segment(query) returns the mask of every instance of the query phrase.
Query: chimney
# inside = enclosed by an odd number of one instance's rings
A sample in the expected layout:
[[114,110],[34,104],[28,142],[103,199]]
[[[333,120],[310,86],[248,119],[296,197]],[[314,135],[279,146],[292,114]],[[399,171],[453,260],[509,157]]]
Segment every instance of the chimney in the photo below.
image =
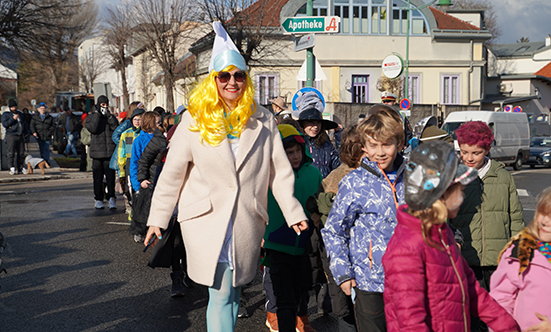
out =
[[545,46],[551,46],[551,35],[548,35],[545,39]]

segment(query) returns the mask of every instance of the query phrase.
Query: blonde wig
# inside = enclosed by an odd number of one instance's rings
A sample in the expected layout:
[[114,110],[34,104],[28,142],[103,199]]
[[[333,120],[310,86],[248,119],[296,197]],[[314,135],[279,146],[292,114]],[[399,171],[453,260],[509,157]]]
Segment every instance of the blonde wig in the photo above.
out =
[[[230,134],[236,137],[240,137],[242,131],[248,119],[256,110],[256,103],[254,100],[254,87],[247,71],[246,80],[243,94],[239,100],[235,109],[230,110],[228,106],[220,96],[215,79],[218,74],[214,70],[193,89],[190,95],[188,111],[193,118],[197,123],[189,128],[192,131],[199,131],[202,140],[213,146],[217,146]],[[226,68],[222,71],[231,71],[235,69],[235,66],[231,65]]]

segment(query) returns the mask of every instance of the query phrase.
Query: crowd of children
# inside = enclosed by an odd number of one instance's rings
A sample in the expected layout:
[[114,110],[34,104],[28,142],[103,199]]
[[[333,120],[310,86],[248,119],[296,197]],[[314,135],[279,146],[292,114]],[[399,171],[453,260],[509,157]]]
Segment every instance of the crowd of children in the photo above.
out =
[[[282,98],[274,99],[276,118],[253,100],[254,91],[245,63],[220,25],[215,24],[216,39],[208,76],[192,91],[188,112],[164,118],[156,111],[147,112],[138,104],[112,136],[119,139],[116,154],[119,175],[132,208],[129,212],[135,241],[154,246],[150,267],[172,267],[173,296],[183,295],[187,269],[192,280],[208,287],[207,325],[209,331],[234,331],[242,286],[254,279],[262,251],[263,283],[266,296],[266,326],[271,332],[314,331],[307,314],[309,291],[326,281],[334,314],[339,318],[339,331],[485,331],[551,331],[551,288],[547,284],[551,276],[551,187],[541,193],[533,221],[525,228],[523,211],[513,179],[502,164],[487,157],[494,139],[491,129],[484,122],[467,122],[454,132],[461,151],[455,153],[451,136],[437,128],[433,118],[422,119],[410,135],[399,112],[390,105],[375,105],[360,122],[342,130],[342,142],[334,146],[326,132],[339,126],[322,118],[323,104],[315,93],[306,93],[298,98],[296,114],[289,112]],[[401,153],[408,143],[412,153],[405,158]],[[166,150],[172,134],[172,148]]]

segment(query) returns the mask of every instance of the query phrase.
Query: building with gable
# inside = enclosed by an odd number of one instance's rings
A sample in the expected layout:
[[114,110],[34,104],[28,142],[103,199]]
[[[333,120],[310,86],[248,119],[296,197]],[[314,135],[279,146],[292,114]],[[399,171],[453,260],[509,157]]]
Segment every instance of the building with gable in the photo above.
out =
[[[489,31],[483,26],[483,11],[443,11],[430,7],[423,7],[423,0],[411,0],[412,11],[405,10],[408,1],[400,0],[314,0],[314,16],[340,16],[339,33],[315,34],[314,56],[319,64],[315,85],[323,94],[327,102],[326,111],[339,114],[340,105],[347,104],[361,105],[381,102],[381,93],[377,88],[378,82],[382,77],[381,67],[384,57],[397,52],[405,60],[409,51],[409,75],[408,94],[413,104],[412,121],[416,121],[415,105],[429,105],[442,106],[442,111],[446,112],[446,108],[461,105],[478,109],[483,98],[486,69],[486,52],[483,43],[492,37]],[[258,103],[265,105],[275,96],[284,96],[289,103],[297,90],[305,85],[304,78],[297,75],[305,60],[305,51],[295,52],[292,36],[284,35],[280,25],[286,18],[306,16],[305,0],[272,0],[272,11],[266,14],[262,23],[266,29],[278,31],[280,38],[273,34],[264,41],[279,51],[262,57],[260,62],[249,64],[251,77],[256,84]],[[191,51],[196,54],[198,75],[203,75],[207,73],[212,43],[207,37],[192,45]],[[348,122],[345,115],[340,114],[341,121]],[[407,32],[409,20],[409,50]],[[244,10],[255,10],[254,5]],[[256,4],[269,0],[259,0]]]

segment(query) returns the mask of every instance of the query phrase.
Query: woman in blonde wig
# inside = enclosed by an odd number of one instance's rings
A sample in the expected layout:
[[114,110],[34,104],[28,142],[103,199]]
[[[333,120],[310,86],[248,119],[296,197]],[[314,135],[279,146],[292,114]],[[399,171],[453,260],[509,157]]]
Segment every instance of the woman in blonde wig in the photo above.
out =
[[184,113],[181,121],[171,141],[171,146],[153,196],[145,243],[162,236],[161,229],[166,229],[175,206],[178,204],[178,216],[186,249],[189,276],[196,282],[209,287],[209,301],[207,309],[207,324],[209,332],[234,330],[239,306],[240,287],[253,279],[258,267],[260,247],[267,220],[267,192],[270,187],[289,225],[298,233],[307,229],[306,217],[300,204],[293,196],[294,180],[293,171],[285,153],[273,116],[265,109],[254,102],[254,89],[244,60],[220,23],[214,21],[213,26],[216,34],[208,76],[191,92],[188,112]]

